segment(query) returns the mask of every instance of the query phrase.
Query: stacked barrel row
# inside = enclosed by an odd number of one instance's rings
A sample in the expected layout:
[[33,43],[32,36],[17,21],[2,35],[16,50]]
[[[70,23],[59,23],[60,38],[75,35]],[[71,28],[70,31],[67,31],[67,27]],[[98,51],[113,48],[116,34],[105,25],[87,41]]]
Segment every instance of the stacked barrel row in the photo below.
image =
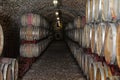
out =
[[74,43],[70,40],[68,39],[66,40],[69,47],[72,53],[76,59],[83,72],[83,73],[86,77],[86,80],[120,80],[120,76],[116,75],[116,76],[112,74],[110,67],[109,68],[105,62],[97,62],[95,58],[95,57],[90,54],[86,54],[81,47],[80,47],[75,43]]
[[[119,3],[120,1],[118,0],[87,0],[86,9],[86,24],[82,30],[82,39],[80,40],[82,48],[81,51],[82,55],[80,54],[78,55],[82,56],[82,59],[80,58],[82,60],[81,63],[82,66],[81,67],[83,71],[87,77],[87,79],[94,80],[119,80],[120,78],[120,74],[119,76],[120,70],[120,62],[119,41],[119,30],[120,26],[119,21],[120,17],[119,16]],[[87,63],[87,67],[86,65]]]
[[79,42],[81,38],[82,37],[78,37],[80,36],[81,28],[81,23],[80,25],[81,21],[81,18],[78,16],[79,17],[75,18],[73,23],[69,23],[66,27],[65,29],[66,35],[68,38],[76,42]]
[[[90,46],[92,50],[92,53],[97,53],[99,57],[100,56],[106,57],[105,58],[106,62],[109,64],[114,65],[118,65],[120,68],[120,62],[119,45],[120,47],[119,42],[119,32],[120,32],[119,30],[120,26],[119,22],[120,16],[119,17],[120,13],[120,8],[119,10],[120,5],[120,1],[118,0],[88,0],[86,6],[86,15],[87,23],[84,29],[84,31],[85,35],[84,35],[86,39],[85,39],[86,41],[88,37],[91,36],[91,46]],[[90,31],[91,35],[88,36],[88,35]],[[89,26],[90,28],[91,26],[91,32],[90,30]],[[83,44],[86,45],[86,44],[87,43]],[[87,45],[86,47],[88,47]]]
[[28,58],[33,57],[37,57],[41,54],[42,50],[44,50],[50,41],[50,39],[48,39],[49,35],[49,26],[46,20],[39,15],[38,14],[28,13],[29,14],[24,14],[21,18],[21,23],[22,27],[20,29],[20,36],[22,44],[21,43],[20,50],[20,56],[25,57],[30,57]]

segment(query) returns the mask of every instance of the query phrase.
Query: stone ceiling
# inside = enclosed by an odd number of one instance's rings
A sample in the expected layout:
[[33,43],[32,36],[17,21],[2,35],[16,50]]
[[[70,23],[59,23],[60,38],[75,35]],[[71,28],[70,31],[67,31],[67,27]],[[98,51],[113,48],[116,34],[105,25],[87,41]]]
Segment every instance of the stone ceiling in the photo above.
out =
[[77,16],[79,16],[77,15],[81,16],[85,15],[85,8],[86,0],[58,0],[60,1],[60,5],[59,8],[56,9],[53,4],[53,0],[0,0],[0,14],[1,14],[0,16],[5,15],[9,16],[17,21],[21,19],[20,18],[24,13],[28,13],[30,12],[39,14],[44,17],[50,22],[52,22],[56,20],[55,16],[55,12],[56,10],[60,10],[61,14],[62,20],[64,23],[67,23],[71,21]]

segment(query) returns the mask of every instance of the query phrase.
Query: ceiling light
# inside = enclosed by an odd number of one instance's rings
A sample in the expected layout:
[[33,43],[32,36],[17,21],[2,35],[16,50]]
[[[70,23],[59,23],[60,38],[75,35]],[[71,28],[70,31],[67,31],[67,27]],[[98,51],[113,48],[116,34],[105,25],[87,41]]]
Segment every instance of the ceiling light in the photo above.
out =
[[59,14],[59,12],[55,12],[56,16],[60,15]]
[[57,16],[57,20],[60,20],[59,16],[58,18]]
[[53,4],[56,5],[58,4],[58,0],[53,0]]

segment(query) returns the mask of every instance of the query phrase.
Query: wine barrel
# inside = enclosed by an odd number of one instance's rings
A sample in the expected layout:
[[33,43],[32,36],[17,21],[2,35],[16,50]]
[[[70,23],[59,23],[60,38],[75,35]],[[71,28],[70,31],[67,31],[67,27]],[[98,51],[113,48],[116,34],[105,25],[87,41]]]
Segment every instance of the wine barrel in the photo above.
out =
[[7,64],[9,64],[11,66],[12,70],[12,80],[17,80],[18,76],[18,61],[16,59],[8,58],[2,58],[1,56],[0,61],[0,63]]
[[35,57],[39,56],[39,45],[37,44],[24,44],[20,46],[20,55],[24,57]]
[[95,5],[96,3],[95,10],[95,20],[98,21],[103,21],[101,20],[106,21],[113,21],[111,20],[116,19],[119,14],[118,13],[118,0],[96,0]]
[[90,23],[90,10],[91,12],[90,4],[90,0],[87,0],[86,7],[86,22],[89,23]]
[[97,38],[96,47],[96,51],[99,56],[104,56],[103,50],[104,52],[104,47],[105,35],[106,31],[105,33],[106,29],[106,26],[108,26],[104,23],[100,23],[98,26],[97,31]]
[[86,47],[89,48],[90,48],[91,43],[90,45],[91,40],[92,30],[91,25],[87,25],[86,28],[86,41],[85,39],[86,43]]
[[0,63],[0,68],[2,72],[3,76],[3,80],[12,80],[12,76],[11,72],[12,74],[12,69],[10,65],[11,64],[6,64],[2,63],[1,65]]
[[95,25],[92,25],[92,30],[91,43],[91,47],[92,53],[96,53],[96,48],[97,36],[97,25],[93,24]]
[[74,25],[76,28],[80,28],[81,26],[81,20],[79,15],[74,21]]
[[4,43],[4,36],[2,26],[0,24],[0,56],[2,54]]
[[111,77],[107,77],[106,80],[120,80],[120,76],[109,76]]
[[26,14],[21,17],[21,22],[22,26],[26,26],[31,25],[36,26],[40,26],[41,20],[40,16],[36,14],[28,13],[30,14]]
[[89,80],[97,80],[96,77],[97,67],[103,64],[99,63],[101,62],[97,62],[91,61],[89,67]]
[[112,75],[112,74],[109,67],[106,67],[108,66],[104,63],[103,65],[99,65],[97,68],[97,70],[95,75],[95,79],[93,80],[106,80],[106,78]]
[[116,64],[116,41],[117,31],[116,24],[112,23],[109,23],[108,25],[108,29],[105,31],[107,31],[106,36],[104,49],[104,53],[105,59],[108,64]]
[[41,36],[43,36],[41,31],[40,31],[39,27],[34,27],[30,26],[32,27],[26,27],[20,28],[20,38],[26,40],[30,41],[35,40],[37,40],[41,38]]

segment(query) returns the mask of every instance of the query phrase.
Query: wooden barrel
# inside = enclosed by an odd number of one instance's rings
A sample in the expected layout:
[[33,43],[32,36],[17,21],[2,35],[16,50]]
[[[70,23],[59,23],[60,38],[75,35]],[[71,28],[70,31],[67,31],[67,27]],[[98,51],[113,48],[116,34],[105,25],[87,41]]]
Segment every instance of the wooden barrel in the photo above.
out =
[[37,44],[24,44],[20,46],[20,55],[24,57],[35,57],[39,56],[39,45]]
[[89,66],[89,80],[94,80],[94,76],[96,72],[97,66],[98,64],[94,62],[92,61],[94,60],[91,60]]
[[106,29],[106,26],[108,26],[104,23],[100,23],[98,26],[97,31],[97,38],[96,47],[96,51],[99,56],[104,56],[103,50],[104,52],[104,47],[105,35],[106,31],[105,33]]
[[2,72],[3,76],[3,80],[12,80],[12,76],[11,72],[12,74],[12,69],[10,65],[11,64],[6,64],[2,63],[4,64],[0,64],[0,68]]
[[111,77],[107,77],[106,80],[120,80],[120,76],[109,76]]
[[0,56],[2,54],[4,42],[4,36],[2,26],[0,24]]
[[112,23],[109,23],[108,25],[108,29],[106,29],[106,36],[104,49],[104,53],[105,59],[108,64],[116,64],[116,41],[117,31],[116,24]]
[[36,14],[28,13],[30,14],[26,14],[21,17],[21,22],[22,26],[26,26],[31,25],[36,26],[40,26],[41,20],[40,16]]
[[7,64],[9,64],[11,66],[12,70],[12,80],[17,80],[18,76],[18,61],[16,59],[10,58],[2,58],[1,56],[0,61],[0,63]]
[[30,26],[32,27],[24,27],[20,28],[20,38],[26,40],[30,41],[35,40],[36,40],[40,39],[43,35],[42,34],[42,30],[39,29],[39,27],[34,27]]
[[90,5],[90,0],[87,0],[86,7],[86,22],[89,23],[90,21],[90,10],[91,12],[90,8],[91,10]]
[[76,19],[75,17],[74,24],[74,25],[76,28],[80,28],[81,26],[81,20],[79,15]]
[[95,79],[93,80],[106,80],[106,78],[112,75],[112,74],[109,67],[106,67],[108,66],[104,63],[103,65],[99,65],[97,68],[97,71],[95,75]]
[[96,0],[95,4],[96,2],[95,11],[95,20],[98,21],[103,21],[101,20],[106,21],[112,21],[112,20],[117,18],[118,14],[118,0]]
[[96,48],[97,36],[97,25],[93,24],[95,25],[92,25],[92,30],[91,43],[91,47],[92,53],[96,53]]
[[91,42],[92,30],[91,25],[87,25],[86,28],[86,41],[85,39],[86,43],[86,47],[89,48],[90,48],[91,44],[89,43]]

